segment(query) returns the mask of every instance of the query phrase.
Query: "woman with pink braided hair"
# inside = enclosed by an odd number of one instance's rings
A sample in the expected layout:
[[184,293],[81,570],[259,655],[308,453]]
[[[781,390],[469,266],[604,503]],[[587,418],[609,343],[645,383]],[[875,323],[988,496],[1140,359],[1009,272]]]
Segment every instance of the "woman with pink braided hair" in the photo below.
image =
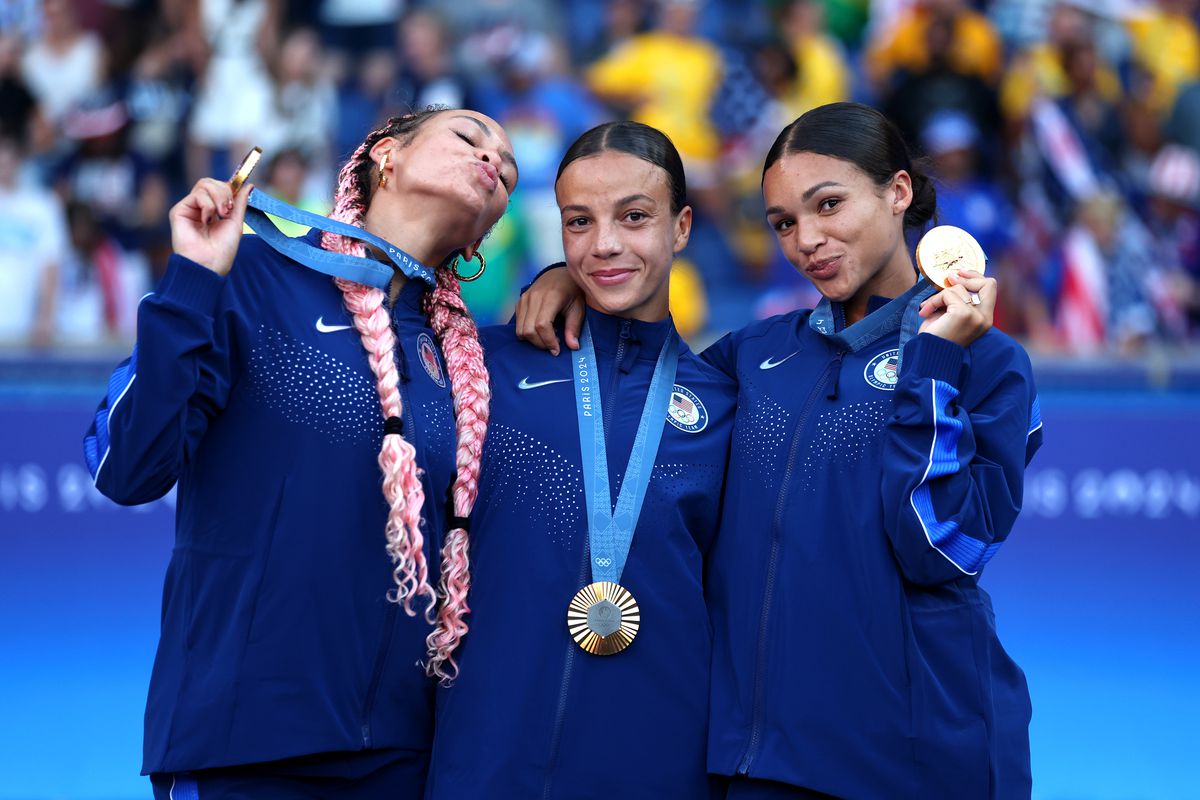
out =
[[144,503],[178,487],[176,541],[164,588],[162,631],[147,703],[143,768],[159,798],[422,798],[432,732],[433,680],[453,677],[451,653],[466,630],[467,522],[476,498],[490,387],[476,330],[459,293],[455,259],[469,260],[505,210],[517,176],[508,136],[492,119],[471,111],[429,110],[392,119],[368,135],[340,172],[332,220],[355,227],[321,231],[285,242],[330,260],[350,256],[399,267],[386,290],[306,269],[268,236],[242,236],[250,188],[204,178],[170,211],[174,253],[160,288],[140,303],[135,351],[115,372],[84,447],[98,489],[119,503]]

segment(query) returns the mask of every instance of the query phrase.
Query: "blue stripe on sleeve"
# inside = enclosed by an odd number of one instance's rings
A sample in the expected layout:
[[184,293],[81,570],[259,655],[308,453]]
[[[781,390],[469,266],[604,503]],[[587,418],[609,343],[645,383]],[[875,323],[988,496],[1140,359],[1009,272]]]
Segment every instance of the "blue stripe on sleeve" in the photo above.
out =
[[109,419],[136,378],[137,360],[137,345],[135,344],[130,357],[115,369],[109,380],[105,404],[98,410],[95,417],[93,434],[86,437],[84,442],[85,458],[94,481],[95,481],[107,458],[110,446],[109,429]]
[[931,546],[965,574],[974,575],[987,563],[1001,544],[995,543],[989,546],[963,532],[956,522],[938,520],[934,510],[929,482],[933,479],[956,473],[959,468],[957,448],[963,425],[959,420],[945,413],[945,408],[958,394],[957,389],[942,381],[932,381],[930,394],[934,416],[934,434],[930,449],[929,461],[924,475],[911,494],[910,502]]
[[1036,394],[1031,405],[1030,418],[1030,428],[1027,434],[1027,438],[1042,427],[1042,421],[1040,409],[1040,398]]

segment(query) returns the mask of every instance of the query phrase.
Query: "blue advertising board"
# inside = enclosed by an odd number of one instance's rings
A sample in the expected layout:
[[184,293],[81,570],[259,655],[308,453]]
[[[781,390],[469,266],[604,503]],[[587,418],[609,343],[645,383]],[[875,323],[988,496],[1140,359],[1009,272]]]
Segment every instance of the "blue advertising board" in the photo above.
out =
[[[993,597],[1002,641],[1028,675],[1034,706],[1032,737],[1036,797],[1054,800],[1199,797],[1191,750],[1200,710],[1200,581],[1195,580],[1200,541],[1200,393],[1139,391],[1043,392],[1045,444],[1026,474],[1025,509],[1009,541],[990,564],[982,582]],[[161,584],[173,539],[173,496],[136,508],[119,508],[95,492],[81,456],[81,440],[105,381],[90,374],[67,384],[0,382],[0,800],[55,798],[105,799],[149,797],[148,782],[140,777],[141,717],[158,631]]]

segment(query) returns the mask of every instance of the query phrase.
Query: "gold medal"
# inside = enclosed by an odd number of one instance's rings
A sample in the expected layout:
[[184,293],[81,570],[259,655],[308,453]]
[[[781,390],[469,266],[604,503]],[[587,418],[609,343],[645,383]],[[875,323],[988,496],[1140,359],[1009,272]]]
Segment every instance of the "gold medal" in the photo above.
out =
[[916,248],[917,265],[922,274],[934,285],[941,289],[947,288],[946,278],[961,269],[973,270],[981,274],[985,273],[986,257],[980,245],[971,234],[960,228],[942,224],[931,229],[922,237]]
[[229,181],[230,186],[233,194],[237,194],[256,166],[263,153],[262,149],[256,146],[249,151]]
[[632,594],[622,586],[607,580],[586,585],[575,595],[568,607],[567,618],[568,629],[575,642],[584,650],[594,655],[610,655],[620,652],[630,645],[636,636],[640,625],[640,610]]

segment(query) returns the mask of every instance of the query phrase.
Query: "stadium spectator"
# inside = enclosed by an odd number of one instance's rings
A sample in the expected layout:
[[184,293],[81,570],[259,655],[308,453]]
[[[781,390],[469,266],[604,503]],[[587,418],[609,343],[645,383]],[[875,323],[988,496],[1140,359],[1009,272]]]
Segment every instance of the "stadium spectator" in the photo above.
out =
[[784,8],[780,21],[780,31],[790,47],[796,70],[792,97],[788,105],[793,119],[808,110],[825,104],[849,99],[852,78],[840,43],[825,31],[825,6],[818,0],[794,0]]
[[717,186],[716,162],[720,147],[719,138],[709,116],[709,110],[720,83],[722,69],[720,53],[712,44],[694,34],[698,0],[660,0],[656,25],[652,30],[634,36],[591,65],[585,73],[588,87],[619,111],[628,111],[631,118],[660,130],[672,140],[684,160],[690,188],[699,200]]
[[42,0],[42,35],[28,46],[22,60],[23,78],[36,99],[42,112],[53,125],[57,126],[73,106],[87,97],[103,83],[105,76],[105,50],[98,35],[80,28],[73,0]]
[[1150,106],[1163,116],[1169,112],[1180,86],[1186,82],[1200,77],[1200,35],[1195,22],[1196,0],[1154,0],[1141,8],[1128,23],[1133,49],[1132,58],[1149,76],[1148,94]]
[[0,344],[29,344],[42,348],[53,341],[58,272],[67,252],[66,228],[62,207],[56,196],[23,175],[24,154],[20,140],[0,135],[0,307]]
[[978,144],[989,156],[994,154],[998,142],[994,137],[999,128],[999,110],[995,89],[980,72],[966,64],[955,51],[963,46],[956,39],[956,23],[953,17],[939,14],[930,17],[922,29],[925,39],[923,63],[911,63],[900,66],[892,73],[888,85],[882,89],[881,108],[900,128],[907,140],[917,142],[932,118],[939,113],[950,111],[966,116],[976,129],[991,134]]
[[[1005,117],[1013,127],[1019,127],[1027,117],[1032,103],[1037,98],[1057,99],[1067,94],[1072,86],[1065,68],[1066,51],[1077,42],[1094,42],[1094,18],[1087,10],[1061,0],[1052,7],[1047,24],[1045,39],[1035,42],[1015,53],[1002,79],[1000,91],[1000,104]],[[1093,85],[1100,96],[1109,103],[1116,103],[1120,98],[1122,88],[1116,70],[1098,54],[1094,61]]]
[[290,31],[283,39],[275,63],[276,96],[277,100],[276,129],[269,135],[264,132],[261,145],[272,150],[295,149],[300,151],[312,170],[320,174],[320,181],[327,184],[332,177],[334,156],[330,147],[337,105],[335,86],[317,34],[307,27]]
[[991,85],[998,81],[1003,63],[1003,50],[1001,40],[988,19],[965,4],[964,0],[925,0],[902,13],[891,30],[884,29],[866,54],[865,65],[867,75],[877,89],[887,86],[892,75],[900,69],[922,74],[932,66],[934,55],[928,49],[929,27],[936,24],[948,27],[944,59],[946,67],[961,75],[973,76]]
[[202,77],[189,128],[190,149],[188,171],[191,178],[214,174],[228,174],[261,133],[274,125],[276,87],[267,67],[278,46],[278,0],[200,0],[198,24],[209,49],[209,56]]
[[466,104],[468,88],[464,79],[456,70],[451,57],[453,43],[443,18],[431,10],[418,10],[406,15],[399,25],[401,66],[398,78],[397,96],[399,101],[417,110],[432,105],[459,109]]

